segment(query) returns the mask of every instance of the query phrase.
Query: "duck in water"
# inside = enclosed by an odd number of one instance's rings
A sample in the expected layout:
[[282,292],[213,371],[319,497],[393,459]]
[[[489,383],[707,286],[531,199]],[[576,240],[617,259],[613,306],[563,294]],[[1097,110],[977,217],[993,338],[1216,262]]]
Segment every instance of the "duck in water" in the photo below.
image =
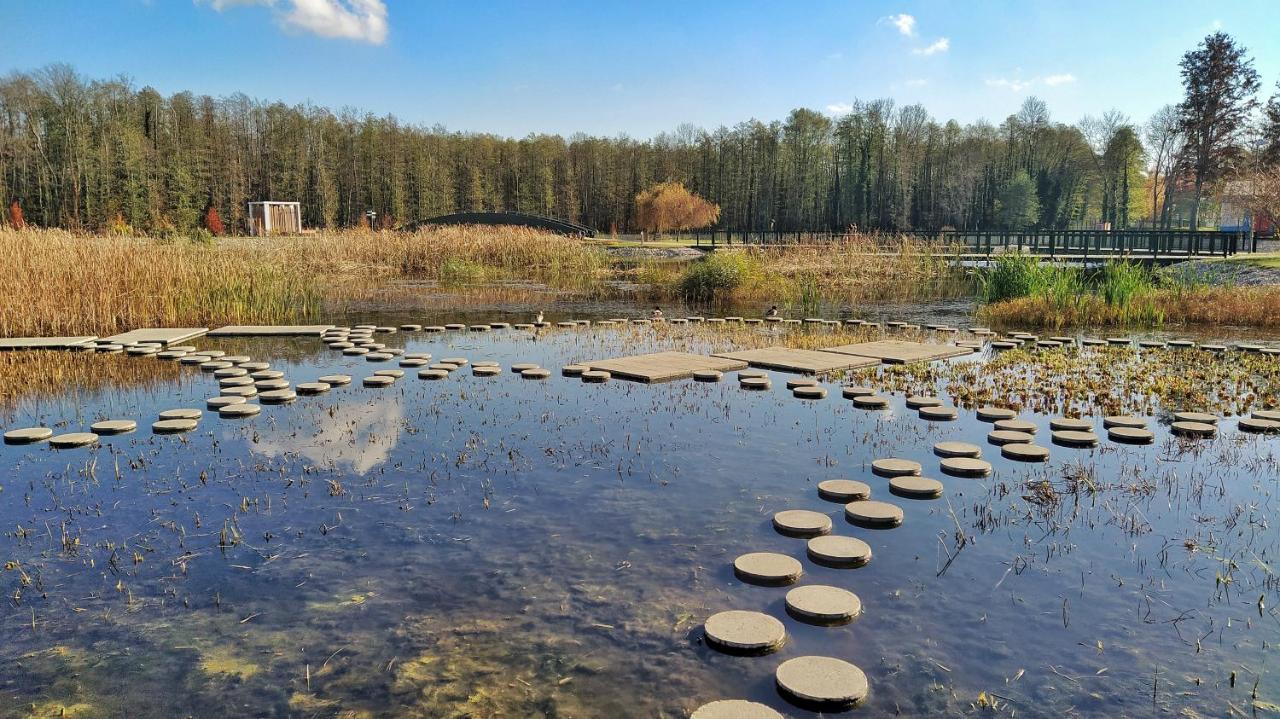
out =
[[765,316],[770,319],[777,318],[781,315],[778,308],[775,304],[767,311]]
[[663,313],[660,307],[655,306],[651,313],[651,320],[663,320]]

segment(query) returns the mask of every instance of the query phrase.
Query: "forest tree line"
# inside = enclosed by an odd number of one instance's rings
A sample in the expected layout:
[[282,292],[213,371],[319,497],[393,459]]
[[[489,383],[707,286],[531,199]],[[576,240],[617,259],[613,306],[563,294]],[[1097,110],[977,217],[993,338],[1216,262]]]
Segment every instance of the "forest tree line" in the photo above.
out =
[[[1240,168],[1279,155],[1280,103],[1275,97],[1257,114],[1257,76],[1243,50],[1219,32],[1183,59],[1183,75],[1188,97],[1140,123],[1115,110],[1071,124],[1055,122],[1044,102],[1032,96],[1000,124],[939,122],[920,105],[897,106],[892,100],[860,102],[839,117],[799,108],[782,121],[749,121],[708,131],[687,125],[653,138],[536,135],[515,139],[404,123],[393,117],[255,100],[243,95],[217,98],[184,92],[167,97],[125,79],[87,80],[63,64],[0,79],[0,207],[17,203],[28,223],[77,229],[157,232],[186,230],[203,224],[211,206],[229,229],[242,232],[249,200],[300,201],[307,227],[330,228],[358,225],[371,209],[385,227],[457,211],[517,211],[570,219],[609,232],[633,232],[639,225],[636,197],[658,183],[677,182],[721,207],[717,227],[738,230],[932,230],[940,228],[1069,227],[1093,223],[1171,226],[1193,189],[1206,195]],[[1222,117],[1222,103],[1193,108],[1196,92],[1229,96],[1238,116]],[[1191,113],[1219,126],[1198,129]]]

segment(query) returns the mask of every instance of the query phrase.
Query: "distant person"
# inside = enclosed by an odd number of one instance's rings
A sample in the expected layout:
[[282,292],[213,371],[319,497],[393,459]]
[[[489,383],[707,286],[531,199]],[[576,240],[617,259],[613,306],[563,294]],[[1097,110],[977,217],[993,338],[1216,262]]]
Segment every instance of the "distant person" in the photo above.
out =
[[780,313],[778,308],[775,304],[767,311],[765,317],[771,319],[775,319],[779,317]]
[[663,320],[663,313],[660,307],[655,306],[651,313],[651,319],[655,321],[659,321]]

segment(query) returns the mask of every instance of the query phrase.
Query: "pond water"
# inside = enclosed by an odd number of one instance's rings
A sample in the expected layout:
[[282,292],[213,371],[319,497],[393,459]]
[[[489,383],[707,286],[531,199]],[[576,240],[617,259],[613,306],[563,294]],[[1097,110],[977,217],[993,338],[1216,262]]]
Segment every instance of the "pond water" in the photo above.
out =
[[[872,692],[849,716],[1224,717],[1271,711],[1280,696],[1274,653],[1280,634],[1275,515],[1279,438],[1240,434],[1228,418],[1214,439],[1191,441],[1169,435],[1164,405],[1147,417],[1156,443],[1133,447],[1104,441],[1092,450],[1050,445],[1047,416],[1026,409],[1053,455],[1046,465],[1004,460],[971,410],[952,422],[925,422],[896,393],[887,412],[857,410],[828,380],[829,399],[794,400],[777,372],[771,392],[744,392],[735,383],[587,384],[558,374],[564,363],[671,348],[726,349],[710,328],[689,326],[377,335],[391,347],[502,363],[504,373],[484,379],[463,368],[444,381],[419,381],[413,368],[388,389],[362,388],[359,378],[396,365],[343,356],[314,339],[197,340],[194,344],[266,360],[295,384],[333,373],[351,374],[354,384],[232,421],[208,411],[193,433],[154,436],[146,427],[162,409],[203,406],[219,390],[213,376],[188,367],[174,384],[66,396],[57,389],[4,411],[4,429],[39,424],[77,432],[98,419],[136,418],[141,428],[88,449],[55,450],[46,445],[0,446],[0,579],[7,599],[0,613],[0,716],[683,717],[708,700],[746,697],[793,717],[817,716],[790,704],[774,689],[773,670],[787,658],[815,654],[847,659],[866,671]],[[830,584],[856,592],[863,615],[844,627],[814,627],[786,616],[783,588],[752,586],[734,577],[733,558],[754,551],[781,552],[803,561],[803,584]],[[804,541],[776,533],[769,518],[784,508],[829,513],[837,534],[860,537],[872,546],[873,561],[857,569],[827,569],[805,559]],[[774,655],[749,657],[723,655],[702,642],[701,621],[726,608],[764,611],[784,621],[789,639]],[[818,498],[816,483],[836,476],[862,480],[906,513],[899,528],[871,531],[846,523],[841,506]],[[947,486],[944,498],[922,501],[893,497],[869,464],[882,457],[912,458]],[[980,480],[942,476],[931,447],[943,439],[977,443],[995,472]],[[467,312],[363,315],[339,318],[342,323],[525,321],[527,316],[479,308]],[[909,379],[941,390],[965,372],[981,372],[993,356],[984,351]],[[546,381],[529,381],[504,370],[513,362],[535,362],[556,371]],[[1236,353],[1217,359],[1195,350],[1196,362],[1239,362]],[[594,317],[638,313],[601,306]],[[1118,359],[1098,349],[1100,367]]]

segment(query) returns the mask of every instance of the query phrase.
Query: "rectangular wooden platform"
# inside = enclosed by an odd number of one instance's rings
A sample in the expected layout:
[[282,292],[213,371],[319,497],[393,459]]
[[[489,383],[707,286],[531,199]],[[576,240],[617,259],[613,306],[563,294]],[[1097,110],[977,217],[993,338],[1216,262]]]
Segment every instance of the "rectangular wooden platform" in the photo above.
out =
[[63,350],[95,340],[97,336],[67,336],[65,337],[37,337],[15,338],[0,338],[0,351],[51,349]]
[[879,364],[879,359],[838,353],[788,348],[780,346],[732,352],[715,353],[714,357],[746,361],[750,366],[806,374],[818,374]]
[[145,328],[130,331],[105,338],[106,341],[122,344],[136,343],[155,343],[165,345],[173,344],[205,335],[209,330],[205,328]]
[[208,336],[213,337],[246,336],[312,336],[319,337],[324,331],[333,327],[332,325],[280,325],[276,326],[228,326],[215,329],[208,332]]
[[691,377],[695,370],[710,369],[722,371],[745,369],[748,365],[746,361],[678,352],[660,352],[650,354],[587,362],[591,369],[607,371],[614,377],[649,383],[662,382]]
[[888,364],[904,364],[937,360],[972,354],[973,349],[948,345],[920,343],[900,340],[883,340],[825,348],[821,350],[826,352],[874,358]]

